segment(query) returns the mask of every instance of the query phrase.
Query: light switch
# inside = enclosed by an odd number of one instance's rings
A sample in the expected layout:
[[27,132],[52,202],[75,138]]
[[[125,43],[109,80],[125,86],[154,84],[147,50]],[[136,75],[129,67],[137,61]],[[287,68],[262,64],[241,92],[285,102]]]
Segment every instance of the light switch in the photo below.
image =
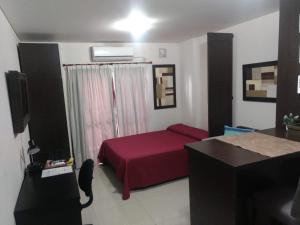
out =
[[159,58],[166,58],[167,56],[167,49],[165,48],[159,48]]
[[300,75],[298,75],[298,82],[297,89],[297,93],[300,94]]

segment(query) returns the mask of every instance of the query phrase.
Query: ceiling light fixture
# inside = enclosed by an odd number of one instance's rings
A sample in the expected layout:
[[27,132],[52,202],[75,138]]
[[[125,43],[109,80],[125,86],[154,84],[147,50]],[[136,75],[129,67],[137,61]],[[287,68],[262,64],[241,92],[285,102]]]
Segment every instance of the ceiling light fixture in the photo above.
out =
[[146,32],[152,28],[154,23],[157,21],[153,18],[149,18],[142,13],[142,12],[137,10],[133,10],[129,15],[127,18],[121,20],[114,23],[113,26],[114,29],[127,32],[130,32],[135,40],[140,39],[145,33]]

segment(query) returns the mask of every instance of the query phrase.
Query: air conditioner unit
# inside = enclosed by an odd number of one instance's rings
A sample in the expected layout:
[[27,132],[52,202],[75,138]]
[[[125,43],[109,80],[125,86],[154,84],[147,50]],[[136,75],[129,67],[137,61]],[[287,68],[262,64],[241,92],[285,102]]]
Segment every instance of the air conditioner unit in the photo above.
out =
[[133,56],[134,56],[132,47],[109,47],[105,46],[107,47],[91,47],[91,53],[92,61],[97,62],[120,61],[129,61],[133,60]]

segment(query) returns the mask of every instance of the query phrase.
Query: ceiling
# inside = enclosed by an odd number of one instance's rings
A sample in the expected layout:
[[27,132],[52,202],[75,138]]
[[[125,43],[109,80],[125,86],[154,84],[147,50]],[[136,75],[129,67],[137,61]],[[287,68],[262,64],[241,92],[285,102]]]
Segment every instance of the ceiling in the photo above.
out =
[[208,32],[215,31],[261,16],[278,10],[279,6],[279,0],[0,0],[0,5],[16,33],[22,41],[54,41],[77,42],[129,42],[133,41],[131,35],[125,32],[116,31],[111,28],[112,24],[116,21],[127,17],[131,9],[136,8],[141,10],[148,16],[157,19],[155,27],[147,32],[142,41],[147,42],[179,42]]

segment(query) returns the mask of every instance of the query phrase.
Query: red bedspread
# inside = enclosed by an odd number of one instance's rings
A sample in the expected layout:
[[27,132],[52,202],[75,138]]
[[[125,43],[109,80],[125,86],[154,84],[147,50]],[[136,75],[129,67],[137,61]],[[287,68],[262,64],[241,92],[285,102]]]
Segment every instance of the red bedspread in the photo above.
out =
[[[186,176],[188,175],[188,164],[187,153],[184,149],[184,144],[194,142],[200,140],[193,137],[185,135],[169,130],[162,131],[152,132],[142,134],[112,139],[104,141],[101,147],[98,158],[100,162],[108,162],[113,166],[116,172],[116,176],[123,182],[123,200],[130,198],[129,190],[132,189],[139,188]],[[203,132],[203,138],[207,137],[207,132]]]

